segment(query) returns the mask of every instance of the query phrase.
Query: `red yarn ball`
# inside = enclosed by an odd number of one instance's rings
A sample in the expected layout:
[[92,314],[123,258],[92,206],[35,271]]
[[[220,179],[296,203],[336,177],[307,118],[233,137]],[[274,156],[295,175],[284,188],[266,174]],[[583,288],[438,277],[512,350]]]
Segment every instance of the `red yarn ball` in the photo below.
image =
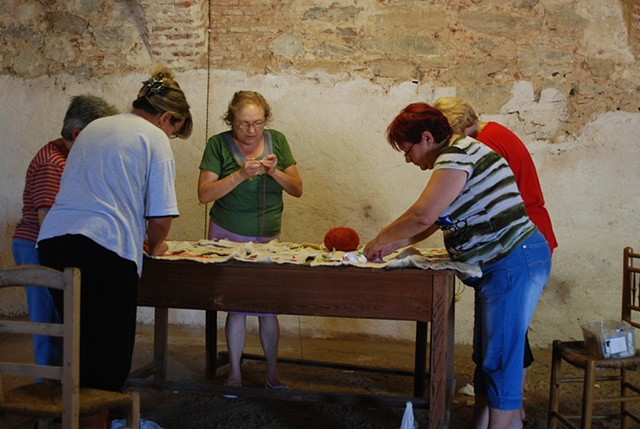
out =
[[359,235],[357,233],[354,229],[347,227],[337,227],[329,230],[324,237],[324,244],[329,250],[346,251],[352,251],[358,248],[360,241]]

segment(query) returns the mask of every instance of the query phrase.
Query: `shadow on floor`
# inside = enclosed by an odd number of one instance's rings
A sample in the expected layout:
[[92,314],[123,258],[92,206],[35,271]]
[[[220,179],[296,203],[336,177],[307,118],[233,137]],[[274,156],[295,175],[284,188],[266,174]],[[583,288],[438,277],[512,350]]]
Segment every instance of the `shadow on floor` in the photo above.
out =
[[[142,418],[155,423],[165,429],[358,429],[400,429],[404,407],[391,408],[325,403],[281,401],[271,399],[247,398],[228,399],[220,396],[188,390],[164,391],[162,395],[152,389],[141,389]],[[412,370],[414,349],[412,343],[298,338],[281,338],[279,353],[282,358],[303,359]],[[412,376],[382,374],[289,364],[280,364],[280,372],[283,379],[293,390],[351,393],[373,395],[412,396]],[[204,379],[204,328],[171,325],[169,336],[168,379],[222,385],[226,378],[227,366],[219,368],[213,380]],[[533,350],[536,360],[531,368],[525,391],[525,406],[528,416],[526,429],[546,428],[549,382],[550,351],[546,350]],[[452,413],[451,428],[466,428],[470,422],[474,398],[460,393],[461,389],[472,382],[474,367],[471,363],[471,346],[455,346],[455,362],[456,393],[452,401]],[[151,360],[153,351],[152,326],[139,325],[132,368],[138,368]],[[243,365],[243,386],[264,389],[265,362],[257,360],[244,360]],[[575,390],[566,395],[563,404],[579,412],[580,390],[577,385]],[[262,355],[258,338],[254,335],[248,335],[245,353]],[[414,417],[419,429],[428,428],[428,410],[414,409]],[[28,356],[31,352],[31,341],[26,337],[21,340],[20,353]],[[615,424],[596,423],[593,427],[607,429],[619,426]],[[14,425],[12,429],[31,429],[33,424]],[[8,348],[0,347],[0,356],[7,353]],[[219,343],[219,350],[225,350],[226,346],[223,341]],[[6,338],[0,338],[0,344],[5,345]],[[225,335],[220,331],[218,338],[223,339]],[[5,381],[5,388],[12,384]]]
[[[294,402],[244,398],[230,399],[188,391],[165,392],[163,399],[147,391],[143,396],[143,417],[156,422],[166,429],[239,428],[302,428],[306,429],[345,428],[400,428],[405,407],[385,408],[326,403]],[[412,343],[371,342],[353,340],[281,338],[279,352],[281,358],[302,359],[411,370],[413,366],[414,348]],[[292,389],[301,390],[410,397],[412,393],[413,381],[411,376],[382,374],[321,368],[290,364],[280,364],[281,377]],[[204,336],[201,328],[171,326],[169,352],[169,378],[204,382]],[[457,346],[455,352],[455,370],[457,390],[472,382],[471,346]],[[467,428],[472,412],[473,398],[457,392],[452,403],[452,428]],[[265,365],[264,361],[244,360],[243,365],[243,386],[257,388],[264,387]],[[151,328],[143,325],[139,330],[134,367],[147,362],[151,357]],[[544,404],[532,407],[530,423],[540,420],[540,425],[531,427],[546,427],[546,401],[548,386],[548,372],[544,368]],[[255,335],[248,335],[245,353],[262,355],[259,339]],[[414,418],[419,428],[428,428],[428,410],[414,408]],[[210,383],[223,384],[226,378],[227,366],[221,366]],[[540,351],[536,356],[541,366],[548,367],[548,351]],[[225,342],[219,342],[219,350],[226,350]],[[218,338],[224,339],[223,333],[219,333]]]

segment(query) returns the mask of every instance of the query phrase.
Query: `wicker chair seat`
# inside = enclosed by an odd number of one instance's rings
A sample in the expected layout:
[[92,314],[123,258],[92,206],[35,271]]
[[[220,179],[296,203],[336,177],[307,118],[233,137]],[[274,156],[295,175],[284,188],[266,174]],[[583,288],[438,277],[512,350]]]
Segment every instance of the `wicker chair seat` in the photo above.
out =
[[631,357],[623,358],[599,359],[595,356],[587,351],[584,341],[568,341],[560,343],[557,347],[563,359],[569,363],[579,368],[585,369],[588,362],[596,360],[596,368],[618,369],[622,368],[630,370],[634,370],[640,367],[640,350],[636,350],[635,356]]

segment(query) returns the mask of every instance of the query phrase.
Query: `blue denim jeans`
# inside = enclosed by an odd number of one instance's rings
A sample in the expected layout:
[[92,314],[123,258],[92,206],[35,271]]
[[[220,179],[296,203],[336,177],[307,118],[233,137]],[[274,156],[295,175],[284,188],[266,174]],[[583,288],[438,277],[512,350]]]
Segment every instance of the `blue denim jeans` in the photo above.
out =
[[[29,319],[34,322],[52,323],[53,322],[59,323],[60,319],[51,295],[48,288],[25,286]],[[61,338],[39,335],[33,335],[32,338],[34,350],[34,359],[37,364],[52,365],[61,363]],[[23,265],[30,264],[39,265],[39,260],[38,253],[35,247],[35,243],[21,239],[12,239],[12,252],[16,265]]]
[[505,410],[513,410],[521,407],[522,397],[523,361],[525,338],[535,308],[549,277],[551,268],[551,256],[548,244],[542,234],[537,230],[517,248],[501,260],[482,268],[483,274],[481,278],[468,279],[464,282],[475,289],[475,310],[473,359],[476,365],[474,380],[475,395],[486,397],[490,408]]

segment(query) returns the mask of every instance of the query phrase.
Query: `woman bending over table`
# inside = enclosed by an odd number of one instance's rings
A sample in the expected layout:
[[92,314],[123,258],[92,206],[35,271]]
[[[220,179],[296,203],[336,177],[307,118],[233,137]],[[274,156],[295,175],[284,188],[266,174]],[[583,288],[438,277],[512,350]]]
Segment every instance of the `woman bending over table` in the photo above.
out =
[[[526,146],[512,131],[495,122],[485,122],[481,121],[472,107],[465,99],[454,97],[442,97],[434,102],[433,107],[441,111],[447,118],[454,133],[467,135],[476,139],[485,144],[498,153],[507,161],[513,173],[524,203],[527,214],[531,220],[545,237],[549,245],[551,254],[558,245],[556,239],[549,214],[545,206],[545,201],[534,162]],[[528,336],[525,336],[525,348],[523,378],[523,390],[529,368],[534,360],[533,354],[529,343]],[[512,428],[521,427],[526,417],[525,411],[522,407],[519,413],[514,413]]]
[[[152,70],[150,79],[144,82],[133,103],[131,112],[93,120],[78,136],[69,155],[55,202],[45,218],[38,239],[39,258],[43,265],[59,270],[69,267],[79,267],[82,275],[80,354],[80,386],[117,391],[122,389],[130,371],[136,331],[137,287],[142,268],[143,247],[152,255],[161,255],[168,249],[165,240],[173,217],[178,216],[175,188],[175,168],[170,138],[187,139],[192,131],[192,117],[185,95],[169,70],[159,65]],[[80,426],[98,428],[107,428],[107,410]],[[62,313],[62,291],[52,291],[57,310]]]
[[494,151],[472,138],[455,134],[443,113],[425,103],[414,103],[403,109],[387,128],[387,140],[393,148],[404,153],[406,162],[415,164],[422,170],[433,170],[425,188],[415,203],[403,214],[383,229],[365,246],[364,253],[368,259],[379,259],[397,249],[425,239],[439,229],[443,231],[444,242],[451,260],[478,265],[482,268],[482,277],[462,280],[475,290],[474,348],[476,407],[481,409],[476,415],[484,414],[487,418],[472,423],[474,428],[508,429],[514,411],[521,407],[524,345],[524,339],[534,310],[548,278],[551,266],[550,250],[545,239],[528,217],[513,175],[506,161]]
[[[238,91],[234,95],[222,119],[231,129],[213,136],[208,141],[201,161],[198,188],[199,201],[203,204],[214,203],[210,210],[210,225],[208,237],[212,239],[227,239],[238,242],[268,242],[280,237],[283,202],[283,191],[294,197],[302,196],[302,181],[298,173],[295,160],[284,134],[273,129],[265,129],[271,118],[271,108],[262,95],[252,91]],[[269,389],[289,389],[280,378],[277,367],[277,353],[279,338],[279,326],[277,316],[273,314],[249,314],[258,316],[260,337],[267,364],[267,376],[264,386]],[[246,317],[249,313],[229,312],[226,321],[225,330],[231,370],[224,385],[241,387],[242,383],[240,364],[246,336]]]

